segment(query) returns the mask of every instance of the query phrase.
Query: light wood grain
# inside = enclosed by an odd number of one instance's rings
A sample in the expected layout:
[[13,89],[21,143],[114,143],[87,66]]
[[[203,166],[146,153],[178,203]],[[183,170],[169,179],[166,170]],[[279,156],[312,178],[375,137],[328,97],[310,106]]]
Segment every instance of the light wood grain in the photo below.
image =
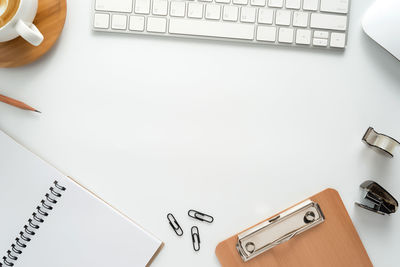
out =
[[219,244],[216,249],[216,254],[220,262],[223,267],[238,267],[242,266],[249,267],[352,267],[371,267],[373,266],[353,224],[349,216],[337,191],[332,189],[328,189],[310,198],[319,204],[326,218],[325,222],[295,237],[289,241],[277,246],[253,259],[244,263],[236,250],[237,234]]
[[39,0],[38,11],[34,23],[42,33],[44,36],[44,41],[40,46],[36,47],[31,45],[20,37],[17,38],[8,42],[0,43],[0,67],[16,67],[28,64],[36,60],[49,51],[56,41],[61,33],[64,26],[66,15],[66,0]]

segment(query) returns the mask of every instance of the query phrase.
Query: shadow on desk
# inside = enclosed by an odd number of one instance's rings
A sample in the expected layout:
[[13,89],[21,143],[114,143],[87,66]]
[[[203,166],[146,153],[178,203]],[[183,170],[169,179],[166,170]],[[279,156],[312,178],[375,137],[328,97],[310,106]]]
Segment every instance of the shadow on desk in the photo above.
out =
[[378,68],[382,70],[385,75],[390,76],[388,79],[396,80],[400,84],[400,61],[392,55],[372,39],[364,33],[360,36],[361,42],[365,44],[362,47],[365,52],[372,63],[376,64]]

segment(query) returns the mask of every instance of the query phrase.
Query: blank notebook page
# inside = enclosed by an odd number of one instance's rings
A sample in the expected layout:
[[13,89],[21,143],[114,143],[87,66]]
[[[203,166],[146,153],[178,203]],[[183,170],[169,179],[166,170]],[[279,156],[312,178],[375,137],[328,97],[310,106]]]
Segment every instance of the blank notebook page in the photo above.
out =
[[146,266],[157,253],[162,246],[162,242],[119,213],[97,197],[72,180],[65,176],[17,143],[0,130],[0,266],[33,267],[108,267],[112,266],[125,267],[137,267]]

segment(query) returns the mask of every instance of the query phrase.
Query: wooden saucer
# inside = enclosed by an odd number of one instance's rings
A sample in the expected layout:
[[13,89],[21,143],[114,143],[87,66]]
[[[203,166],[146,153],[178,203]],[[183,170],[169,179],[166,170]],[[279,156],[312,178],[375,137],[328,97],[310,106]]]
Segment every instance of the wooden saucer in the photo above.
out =
[[61,34],[65,22],[66,14],[66,0],[39,0],[38,7],[38,11],[34,21],[34,23],[44,36],[44,40],[41,45],[37,47],[33,46],[20,37],[7,42],[0,43],[0,67],[16,67],[25,65],[33,62],[49,51]]

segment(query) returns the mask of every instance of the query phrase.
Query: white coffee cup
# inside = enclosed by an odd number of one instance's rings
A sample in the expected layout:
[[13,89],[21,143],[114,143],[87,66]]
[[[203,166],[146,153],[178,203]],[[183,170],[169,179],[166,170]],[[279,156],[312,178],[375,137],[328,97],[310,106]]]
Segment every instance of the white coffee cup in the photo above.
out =
[[[42,34],[33,23],[32,23],[36,15],[38,6],[38,0],[21,0],[17,11],[13,17],[4,25],[0,29],[0,42],[5,42],[11,40],[20,36],[32,45],[37,46],[41,44],[44,38]],[[7,0],[12,1],[14,0]]]

